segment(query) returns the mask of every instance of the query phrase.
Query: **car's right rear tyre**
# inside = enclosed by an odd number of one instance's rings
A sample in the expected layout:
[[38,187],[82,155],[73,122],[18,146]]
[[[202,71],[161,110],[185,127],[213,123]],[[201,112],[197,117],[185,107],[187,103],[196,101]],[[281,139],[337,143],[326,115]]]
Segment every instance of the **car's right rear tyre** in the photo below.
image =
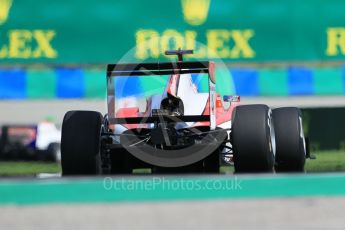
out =
[[95,175],[101,173],[100,144],[101,130],[102,120],[103,118],[101,113],[93,111],[70,111],[65,114],[62,126],[61,149],[61,159],[62,173],[64,176],[79,175]]
[[275,146],[273,122],[272,123],[271,111],[267,105],[247,105],[237,106],[234,111],[233,115],[231,137],[231,141],[233,146],[234,156],[234,165],[236,173],[257,172],[272,172],[274,169],[274,164]]
[[303,130],[302,119],[302,115],[300,109],[293,107],[281,107],[273,110],[273,115],[277,147],[276,152],[276,164],[275,168],[277,172],[304,172],[304,168],[306,156],[306,144]]

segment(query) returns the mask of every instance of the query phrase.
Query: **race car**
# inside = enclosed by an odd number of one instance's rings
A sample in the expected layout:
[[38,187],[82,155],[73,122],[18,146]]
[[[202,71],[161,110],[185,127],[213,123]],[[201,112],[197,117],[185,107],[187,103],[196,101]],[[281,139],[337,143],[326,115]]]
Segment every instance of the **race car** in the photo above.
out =
[[175,62],[123,64],[107,64],[107,114],[103,115],[95,111],[68,111],[63,118],[61,145],[62,175],[130,174],[136,169],[148,168],[153,173],[219,173],[220,165],[234,165],[235,173],[287,171],[303,172],[306,158],[310,157],[307,137],[304,136],[301,112],[298,108],[288,107],[272,109],[263,104],[240,105],[240,95],[221,95],[216,92],[216,66],[214,62],[189,62],[183,61],[183,54],[193,54],[192,50],[180,50],[166,51],[165,55],[177,55],[179,59]]
[[61,156],[60,152],[60,148],[61,130],[59,130],[53,122],[46,120],[37,124],[31,125],[22,125],[18,124],[14,125],[11,124],[3,125],[0,130],[0,160],[30,160],[51,161],[60,162]]

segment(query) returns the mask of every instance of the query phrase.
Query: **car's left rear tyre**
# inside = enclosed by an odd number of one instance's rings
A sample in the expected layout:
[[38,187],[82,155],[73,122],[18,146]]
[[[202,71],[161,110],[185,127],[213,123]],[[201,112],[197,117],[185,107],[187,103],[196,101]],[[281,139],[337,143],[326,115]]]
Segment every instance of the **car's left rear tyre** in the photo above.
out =
[[65,114],[62,126],[61,149],[61,163],[63,176],[82,175],[95,175],[101,173],[100,143],[102,119],[103,118],[101,113],[93,111],[70,111]]

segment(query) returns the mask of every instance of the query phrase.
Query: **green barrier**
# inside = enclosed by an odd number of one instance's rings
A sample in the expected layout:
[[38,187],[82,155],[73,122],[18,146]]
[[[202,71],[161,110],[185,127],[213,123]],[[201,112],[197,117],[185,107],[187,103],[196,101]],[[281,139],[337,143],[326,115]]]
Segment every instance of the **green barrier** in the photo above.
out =
[[323,69],[317,68],[315,69],[314,70],[314,85],[315,93],[319,95],[323,95],[340,94],[344,92],[343,85],[345,84],[343,74],[343,69],[325,68]]
[[[329,95],[345,95],[345,72],[343,67],[316,67],[312,68],[291,66],[292,67],[266,67],[262,68],[244,67],[230,67],[228,68],[220,66],[216,71],[217,80],[216,91],[222,95],[232,95],[237,94],[241,96],[285,96],[316,95],[320,96]],[[100,67],[90,67],[80,68],[74,67],[66,68],[68,67],[39,68],[34,66],[29,68],[0,68],[0,99],[40,99],[77,98],[104,99],[106,95],[106,70]],[[148,78],[140,78],[139,83],[128,82],[127,86],[133,94],[144,95],[148,92],[154,94],[159,92],[165,81],[153,81]],[[208,89],[208,82],[203,80],[198,80],[196,75],[192,75],[198,88],[201,92]]]
[[123,61],[132,61],[155,60],[163,57],[163,52],[168,49],[194,49],[196,59],[220,58],[227,62],[298,61],[343,61],[345,56],[345,2],[340,0],[306,0],[302,1],[268,0],[259,1],[255,0],[183,0],[169,1],[153,0],[143,1],[131,0],[121,1],[105,0],[101,2],[90,0],[78,1],[36,0],[34,5],[31,1],[0,0],[0,63],[14,64],[33,63],[57,64],[68,63],[76,64],[105,63],[118,61],[124,57]]
[[259,70],[259,75],[260,79],[259,83],[260,91],[262,96],[287,96],[288,94],[288,78],[287,73],[285,70],[277,69],[264,69],[260,71]]
[[48,99],[55,98],[55,88],[56,82],[55,71],[52,69],[29,69],[27,72],[27,94],[28,98],[37,99],[41,99],[43,98]]
[[104,99],[106,96],[106,84],[105,71],[103,70],[92,69],[90,70],[85,70],[84,73],[85,94],[85,98],[94,98],[92,99],[99,98]]

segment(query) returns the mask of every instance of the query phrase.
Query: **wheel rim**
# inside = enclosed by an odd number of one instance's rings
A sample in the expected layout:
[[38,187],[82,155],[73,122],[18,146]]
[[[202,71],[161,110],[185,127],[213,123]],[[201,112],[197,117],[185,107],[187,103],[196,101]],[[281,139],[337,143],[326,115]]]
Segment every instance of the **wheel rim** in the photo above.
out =
[[302,117],[300,116],[299,115],[300,134],[300,138],[302,139],[303,147],[304,154],[306,157],[306,146],[304,133],[302,121]]
[[272,111],[273,110],[269,109],[268,116],[268,124],[270,132],[270,149],[275,159],[276,153],[276,141],[275,136],[274,125],[272,115]]

